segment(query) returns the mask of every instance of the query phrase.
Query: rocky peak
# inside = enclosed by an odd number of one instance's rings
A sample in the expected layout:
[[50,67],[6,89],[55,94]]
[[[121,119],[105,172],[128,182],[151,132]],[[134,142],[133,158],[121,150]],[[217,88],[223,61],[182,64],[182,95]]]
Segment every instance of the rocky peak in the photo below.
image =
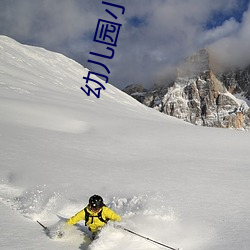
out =
[[181,64],[177,70],[177,77],[195,77],[193,76],[199,75],[206,74],[206,72],[210,70],[210,65],[209,54],[207,50],[206,49],[202,49],[193,55],[187,58],[183,64]]
[[[155,87],[148,91],[141,93],[138,100],[148,106],[156,109],[168,115],[174,116],[197,125],[216,127],[234,128],[241,129],[248,129],[250,126],[250,110],[246,102],[235,97],[234,93],[244,92],[246,97],[250,92],[244,89],[250,85],[250,67],[244,70],[224,73],[219,75],[214,73],[211,66],[211,62],[209,52],[205,49],[204,49],[187,58],[183,64],[177,70],[177,76],[171,87],[167,86]],[[134,97],[134,92],[130,94]]]

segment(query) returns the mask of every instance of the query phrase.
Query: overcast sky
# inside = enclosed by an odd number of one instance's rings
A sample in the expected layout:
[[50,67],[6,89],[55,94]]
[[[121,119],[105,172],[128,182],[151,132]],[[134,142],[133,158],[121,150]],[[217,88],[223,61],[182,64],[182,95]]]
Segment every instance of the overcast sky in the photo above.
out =
[[[211,47],[218,60],[224,63],[250,63],[250,11],[248,7],[250,0],[115,0],[105,1],[125,6],[124,16],[121,9],[110,7],[103,5],[101,0],[0,0],[0,34],[9,36],[22,43],[39,46],[54,51],[62,53],[74,59],[90,69],[101,74],[107,74],[104,68],[94,64],[88,64],[88,60],[95,60],[105,64],[110,69],[109,82],[120,88],[132,83],[141,83],[148,87],[161,79],[166,78],[168,72],[185,58],[201,48]],[[106,50],[107,45],[98,43],[93,41],[97,24],[99,19],[107,20],[122,24],[117,43],[113,59],[100,58],[89,54],[89,52],[104,53],[111,53]],[[118,16],[116,20],[104,10],[108,9]]]

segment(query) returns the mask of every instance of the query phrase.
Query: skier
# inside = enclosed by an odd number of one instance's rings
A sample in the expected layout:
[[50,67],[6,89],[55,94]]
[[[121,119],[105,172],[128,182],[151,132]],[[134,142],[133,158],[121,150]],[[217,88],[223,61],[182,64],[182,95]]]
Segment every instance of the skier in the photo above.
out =
[[121,217],[109,208],[105,206],[105,205],[101,196],[98,195],[94,195],[89,198],[89,203],[86,207],[70,218],[67,222],[67,224],[71,225],[75,224],[81,220],[85,220],[85,224],[89,229],[92,233],[92,238],[94,239],[97,235],[102,227],[104,227],[106,223],[110,220],[119,222],[121,221]]

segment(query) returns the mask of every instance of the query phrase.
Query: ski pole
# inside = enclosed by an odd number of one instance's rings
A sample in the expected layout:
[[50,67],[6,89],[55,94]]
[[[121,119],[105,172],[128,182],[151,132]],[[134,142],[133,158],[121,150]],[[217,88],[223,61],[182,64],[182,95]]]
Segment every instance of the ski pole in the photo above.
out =
[[37,220],[37,223],[43,227],[45,231],[49,229],[48,228],[42,224],[42,223]]
[[166,245],[162,243],[156,241],[144,236],[130,230],[125,228],[121,228],[124,230],[130,233],[145,239],[152,242],[167,248],[173,250],[181,250],[178,248],[174,248]]

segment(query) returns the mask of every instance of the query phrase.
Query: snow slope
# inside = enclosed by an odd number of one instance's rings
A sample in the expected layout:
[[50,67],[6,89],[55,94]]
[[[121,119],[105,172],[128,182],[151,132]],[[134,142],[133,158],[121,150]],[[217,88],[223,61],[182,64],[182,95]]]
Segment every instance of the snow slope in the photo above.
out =
[[85,85],[83,78],[87,73],[87,69],[62,55],[39,48],[22,45],[7,37],[0,36],[0,200],[1,224],[0,249],[47,249],[134,250],[141,249],[145,250],[162,249],[161,247],[109,225],[102,232],[99,239],[91,244],[82,231],[86,231],[82,223],[69,229],[63,239],[50,239],[36,222],[38,220],[53,228],[59,220],[58,215],[68,218],[84,207],[87,203],[89,196],[96,193],[102,195],[107,205],[113,209],[123,217],[122,226],[172,247],[180,247],[186,250],[209,250],[216,249],[225,250],[250,250],[250,200],[249,133],[240,131],[196,127],[165,115],[144,106],[109,84],[105,84],[106,90],[101,92],[100,100],[93,96],[88,97],[79,88]]

